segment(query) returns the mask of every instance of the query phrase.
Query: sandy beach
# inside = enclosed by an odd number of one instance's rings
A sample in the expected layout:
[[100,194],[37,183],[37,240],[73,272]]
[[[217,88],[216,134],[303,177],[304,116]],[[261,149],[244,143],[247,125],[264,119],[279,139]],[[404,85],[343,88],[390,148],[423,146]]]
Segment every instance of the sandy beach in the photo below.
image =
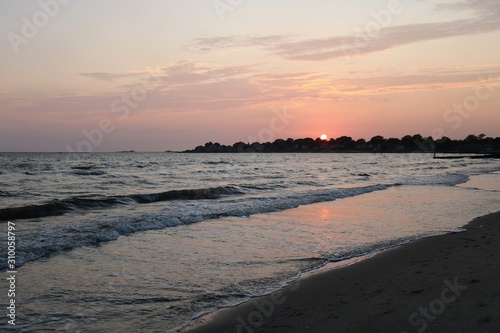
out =
[[500,332],[500,234],[500,212],[475,219],[465,227],[466,231],[426,238],[381,253],[352,265],[310,275],[281,290],[270,295],[254,299],[237,307],[218,311],[201,319],[196,327],[189,327],[184,332],[194,333],[255,332],[433,332]]

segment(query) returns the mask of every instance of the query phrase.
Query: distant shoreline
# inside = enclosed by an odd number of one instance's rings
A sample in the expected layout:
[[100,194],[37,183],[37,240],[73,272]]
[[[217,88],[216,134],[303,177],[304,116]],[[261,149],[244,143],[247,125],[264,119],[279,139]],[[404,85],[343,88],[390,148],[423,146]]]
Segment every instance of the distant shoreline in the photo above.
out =
[[467,154],[500,154],[500,137],[495,138],[487,137],[483,134],[476,136],[472,134],[461,140],[453,140],[447,137],[436,140],[431,137],[425,138],[418,134],[413,136],[407,135],[401,138],[385,138],[381,136],[375,136],[368,141],[364,139],[354,140],[350,137],[344,136],[334,139],[327,140],[307,138],[295,139],[278,139],[272,142],[261,143],[257,142],[250,143],[238,142],[231,145],[222,145],[217,142],[208,142],[193,149],[184,151],[181,153],[444,153]]

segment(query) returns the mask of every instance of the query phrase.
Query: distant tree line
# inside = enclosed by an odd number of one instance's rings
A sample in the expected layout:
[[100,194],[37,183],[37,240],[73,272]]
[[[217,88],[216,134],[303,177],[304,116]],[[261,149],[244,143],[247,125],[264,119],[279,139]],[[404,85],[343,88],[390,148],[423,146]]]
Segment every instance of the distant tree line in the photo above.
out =
[[237,142],[230,146],[209,142],[203,146],[199,146],[192,150],[185,151],[187,152],[206,153],[234,153],[269,152],[267,153],[282,152],[361,152],[394,153],[429,152],[430,153],[438,152],[449,153],[475,153],[500,152],[500,137],[492,138],[483,134],[477,135],[472,134],[461,140],[454,140],[446,137],[436,140],[431,137],[424,137],[419,134],[414,135],[407,135],[401,138],[385,138],[379,135],[373,137],[368,141],[361,139],[356,140],[347,136],[343,136],[326,140],[307,138],[295,139],[291,138],[285,139],[278,139],[273,142],[269,142],[261,143],[257,142],[251,143]]

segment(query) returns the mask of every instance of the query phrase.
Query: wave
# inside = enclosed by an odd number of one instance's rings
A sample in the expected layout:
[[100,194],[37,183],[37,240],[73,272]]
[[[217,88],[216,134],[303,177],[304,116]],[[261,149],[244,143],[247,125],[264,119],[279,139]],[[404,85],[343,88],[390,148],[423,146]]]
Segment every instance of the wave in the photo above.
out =
[[72,166],[71,169],[78,170],[90,170],[96,168],[95,166],[91,165],[84,165],[80,166]]
[[334,253],[325,254],[329,262],[334,263],[341,262],[346,260],[359,258],[363,257],[379,252],[400,246],[419,239],[430,236],[435,235],[435,233],[422,233],[415,235],[411,236],[385,240],[356,246],[352,248],[348,248],[338,251]]
[[16,165],[15,164],[15,169],[33,169],[34,165],[30,163],[20,163]]
[[[241,217],[255,214],[275,212],[293,208],[303,205],[335,200],[390,188],[384,184],[364,187],[352,188],[337,188],[285,194],[271,197],[249,197],[221,200],[216,203],[201,200],[195,203],[191,201],[182,200],[172,201],[163,211],[111,219],[94,219],[81,224],[76,224],[66,227],[53,227],[47,226],[37,234],[22,238],[22,242],[18,243],[18,254],[16,260],[18,267],[26,262],[60,251],[85,246],[97,245],[103,242],[116,240],[120,235],[127,235],[137,232],[161,229],[200,222],[221,217]],[[222,187],[210,189],[211,191],[201,190],[201,193],[232,193],[238,189]],[[186,191],[177,191],[192,198],[201,194],[196,189]],[[4,258],[0,258],[0,269],[6,268],[6,263]]]
[[245,194],[235,186],[224,186],[222,187],[218,187],[202,189],[190,190],[174,190],[160,193],[152,194],[138,194],[127,196],[138,203],[149,203],[162,201],[179,200],[189,200],[212,199],[217,199],[223,196]]
[[10,221],[14,220],[36,218],[52,216],[59,216],[71,211],[84,210],[99,208],[106,208],[112,206],[112,205],[123,204],[120,200],[113,198],[94,199],[82,197],[74,197],[74,198],[59,200],[53,200],[47,203],[30,205],[19,207],[0,209],[0,221]]
[[141,204],[165,201],[179,200],[219,199],[221,196],[243,194],[244,193],[234,186],[227,186],[225,187],[218,187],[201,189],[173,190],[159,193],[147,194],[134,194],[122,196],[104,197],[74,197],[52,201],[40,204],[35,204],[19,207],[0,209],[0,221],[4,221],[45,217],[62,215],[69,212],[76,211],[88,211],[94,209],[110,208],[114,206],[132,204]]
[[205,161],[203,162],[202,163],[202,164],[213,165],[223,164],[227,164],[232,165],[233,163],[226,161]]
[[[282,211],[300,206],[346,198],[383,190],[402,185],[415,185],[432,186],[437,184],[450,186],[468,181],[469,176],[451,173],[446,175],[439,175],[424,177],[402,178],[396,183],[347,188],[326,188],[300,191],[283,189],[262,195],[245,193],[237,186],[228,186],[194,190],[180,190],[149,194],[137,194],[100,198],[83,197],[66,199],[38,205],[0,210],[0,220],[19,218],[27,218],[27,216],[38,216],[44,211],[52,215],[62,212],[123,205],[149,203],[161,201],[170,201],[159,211],[145,213],[138,211],[131,214],[128,209],[124,216],[78,220],[70,226],[58,227],[47,225],[37,233],[22,237],[18,245],[18,264],[21,265],[28,261],[64,250],[85,246],[89,246],[115,240],[121,236],[143,231],[156,230],[190,224],[223,217],[242,217],[258,214]],[[5,259],[0,257],[0,268],[5,268]],[[224,200],[197,200],[200,199],[216,199],[224,196]],[[235,196],[233,195],[245,194],[245,196]]]
[[398,178],[397,177],[395,185],[414,185],[418,186],[425,185],[432,185],[430,186],[439,185],[444,185],[453,186],[461,184],[466,182],[471,178],[467,175],[456,173],[446,173],[448,174],[429,176],[417,176]]
[[256,183],[242,184],[238,186],[245,189],[260,191],[275,190],[280,189],[284,189],[288,188],[288,185],[283,182],[273,182],[275,183],[269,182],[262,183],[258,182],[260,183]]
[[90,176],[97,175],[103,175],[107,172],[100,170],[91,170],[83,169],[79,169],[77,170],[72,172],[73,175],[78,175],[83,176],[92,175]]
[[95,176],[107,174],[107,173],[97,166],[93,165],[79,165],[77,166],[71,166],[70,169],[74,171],[71,171],[71,174],[75,175],[84,176],[88,176],[86,175],[92,176],[97,175]]

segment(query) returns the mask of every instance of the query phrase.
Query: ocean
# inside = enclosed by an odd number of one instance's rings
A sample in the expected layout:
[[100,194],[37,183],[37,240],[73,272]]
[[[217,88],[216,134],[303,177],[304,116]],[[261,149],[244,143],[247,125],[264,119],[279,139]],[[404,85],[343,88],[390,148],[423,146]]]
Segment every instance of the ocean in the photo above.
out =
[[[1,250],[0,266],[7,277],[7,239],[8,221],[15,225],[16,313],[16,332],[64,331],[69,332],[177,332],[199,316],[275,291],[308,272],[342,265],[352,260],[423,237],[461,230],[461,226],[476,217],[500,210],[500,162],[494,159],[433,160],[430,154],[191,154],[168,153],[1,153],[0,158],[0,200]],[[11,327],[3,314],[0,327],[3,331]],[[8,283],[4,282],[0,293],[7,296]],[[2,295],[2,309],[8,305]]]

